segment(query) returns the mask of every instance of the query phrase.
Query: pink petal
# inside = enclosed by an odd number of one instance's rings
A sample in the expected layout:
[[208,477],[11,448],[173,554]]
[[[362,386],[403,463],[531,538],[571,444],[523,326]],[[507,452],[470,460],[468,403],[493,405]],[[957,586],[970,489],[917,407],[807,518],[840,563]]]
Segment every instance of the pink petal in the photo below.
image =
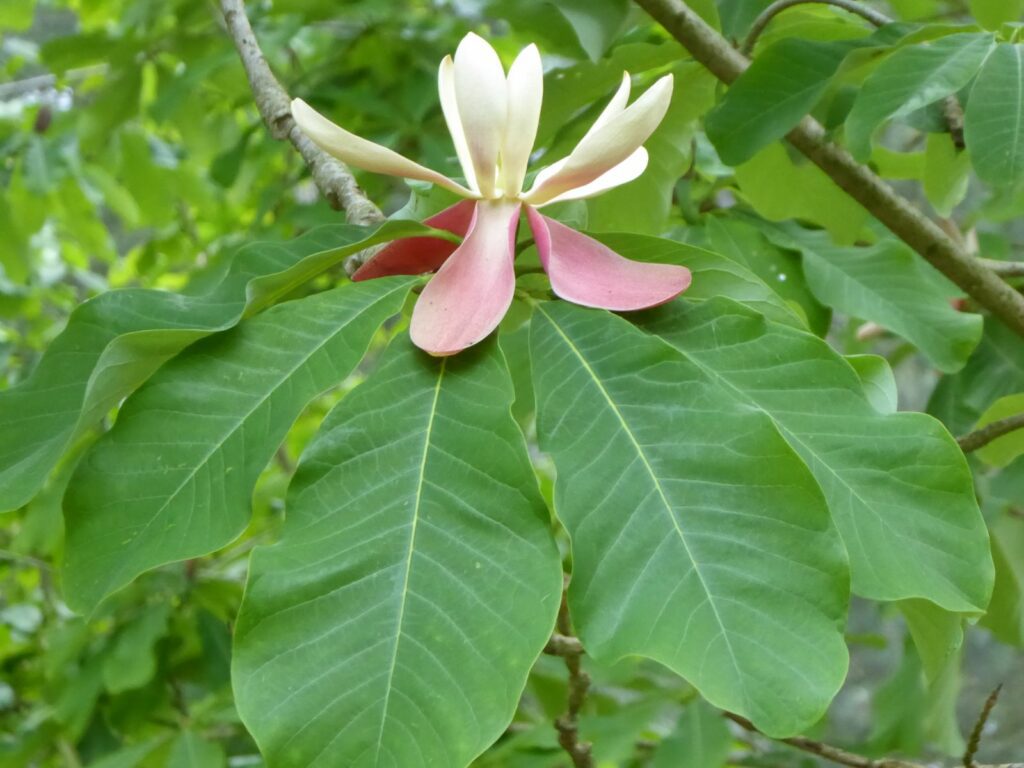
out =
[[515,239],[520,205],[505,201],[482,201],[477,205],[475,221],[467,237],[430,281],[418,299],[413,312],[410,331],[413,342],[424,351],[436,356],[452,355],[480,341],[496,328],[510,306],[514,294],[515,278],[513,263]]
[[691,272],[683,266],[638,262],[626,259],[599,242],[539,213],[531,207],[526,208],[542,264],[550,279],[553,290],[559,297],[580,305],[619,311],[640,310],[672,300],[690,286]]
[[[353,282],[393,275],[415,275],[436,271],[460,245],[455,243],[435,237],[424,236],[400,239],[389,244],[364,263],[352,276]],[[475,200],[464,200],[424,220],[425,224],[434,228],[448,231],[462,237],[471,229],[477,204]]]

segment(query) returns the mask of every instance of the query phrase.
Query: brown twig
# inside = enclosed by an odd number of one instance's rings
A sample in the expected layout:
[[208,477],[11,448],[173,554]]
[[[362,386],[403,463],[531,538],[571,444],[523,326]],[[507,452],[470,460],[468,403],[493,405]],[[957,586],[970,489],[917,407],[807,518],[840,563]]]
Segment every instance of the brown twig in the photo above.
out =
[[271,70],[260,48],[246,13],[243,0],[221,0],[221,8],[226,25],[242,60],[259,112],[273,137],[290,141],[310,169],[314,182],[333,209],[345,211],[347,220],[352,224],[371,225],[384,221],[384,216],[378,207],[366,197],[345,165],[316,146],[298,127],[291,115],[290,98]]
[[878,28],[893,21],[885,15],[854,0],[776,0],[761,13],[755,20],[748,35],[740,48],[741,52],[747,55],[754,49],[756,42],[769,23],[780,13],[789,8],[804,4],[827,4],[857,15],[865,19]]
[[984,704],[969,738],[963,757],[963,768],[977,768],[974,759],[978,750],[985,725],[998,700],[1002,687],[1001,683],[991,693]]
[[968,453],[979,449],[999,438],[1011,432],[1024,428],[1024,412],[994,422],[956,439],[963,452]]
[[585,652],[578,638],[571,636],[555,632],[550,639],[544,649],[545,654],[564,657],[581,655]]
[[[805,752],[816,755],[831,762],[851,768],[930,768],[924,764],[895,758],[870,758],[815,740],[800,736],[788,738],[772,739]],[[749,732],[759,734],[763,733],[746,718],[729,712],[724,712],[723,716],[736,723]],[[1023,763],[1010,763],[998,765],[986,765],[974,764],[969,768],[1024,768]]]
[[980,262],[997,274],[1005,278],[1010,277],[1024,277],[1024,262],[1018,261],[1004,261],[992,259],[980,258]]
[[[557,654],[562,656],[568,672],[568,692],[566,713],[555,720],[559,743],[570,757],[575,768],[594,768],[590,742],[579,740],[578,717],[590,685],[590,677],[581,667],[582,644],[579,652]],[[552,636],[552,641],[557,637],[579,643],[578,639],[573,635],[566,596],[563,592],[562,601],[557,620],[557,634]]]
[[[938,270],[1019,335],[1024,336],[1024,297],[976,258],[967,253],[934,222],[865,166],[858,163],[848,152],[827,140],[824,128],[809,116],[787,135],[788,141],[820,168],[842,189]],[[681,0],[635,0],[699,61],[722,82],[729,84],[736,80],[749,64],[747,58],[733,48],[725,38],[706,23]]]

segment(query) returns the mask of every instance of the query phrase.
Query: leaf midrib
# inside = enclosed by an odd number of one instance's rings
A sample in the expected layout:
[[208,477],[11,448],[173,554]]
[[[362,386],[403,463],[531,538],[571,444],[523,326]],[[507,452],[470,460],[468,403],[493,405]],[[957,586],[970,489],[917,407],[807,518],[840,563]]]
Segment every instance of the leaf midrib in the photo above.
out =
[[404,573],[397,619],[393,652],[389,667],[374,758],[374,763],[379,765],[384,733],[388,717],[388,710],[402,633],[402,627],[409,588],[409,581],[422,500],[422,494],[425,483],[427,460],[430,452],[433,429],[447,360],[445,357],[440,364],[424,436],[424,443],[417,480]]
[[[613,400],[600,379],[576,346],[539,302],[536,307],[544,316],[578,360],[599,390],[635,449],[637,454],[651,479],[668,516],[689,559],[717,623],[738,680],[742,681],[743,677],[729,636],[712,593],[688,544],[685,534],[677,521],[672,507],[644,451],[629,426],[624,416]],[[742,698],[747,699],[745,687],[741,684]]]

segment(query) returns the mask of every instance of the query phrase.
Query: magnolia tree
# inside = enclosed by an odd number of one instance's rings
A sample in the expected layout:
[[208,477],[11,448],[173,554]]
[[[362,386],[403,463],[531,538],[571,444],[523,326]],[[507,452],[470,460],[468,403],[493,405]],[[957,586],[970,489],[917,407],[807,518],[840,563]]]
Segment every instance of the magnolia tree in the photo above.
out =
[[[1017,248],[1024,176],[1024,47],[1019,0],[973,0],[968,11],[938,2],[870,2],[619,0],[408,8],[401,20],[340,8],[320,11],[327,39],[265,9],[223,0],[216,18],[171,20],[201,30],[168,75],[156,64],[152,92],[186,94],[219,68],[232,72],[228,116],[207,164],[185,121],[165,134],[159,94],[137,135],[116,124],[122,175],[181,141],[180,168],[197,156],[196,189],[212,179],[236,202],[263,195],[251,222],[265,237],[224,237],[189,192],[179,193],[188,254],[175,281],[171,264],[118,279],[116,266],[100,271],[115,288],[80,303],[26,374],[14,365],[0,399],[0,506],[12,511],[10,642],[45,632],[31,664],[9,663],[12,736],[3,744],[17,765],[192,766],[390,766],[698,766],[798,764],[802,752],[854,768],[942,763],[1020,760],[1024,594],[1024,312]],[[134,260],[125,210],[153,190],[122,188],[101,143],[82,177],[108,228]],[[340,92],[362,88],[345,66],[387,67],[382,39],[418,60],[365,102],[379,114],[369,121]],[[330,39],[352,40],[385,29],[366,50],[351,44],[314,89],[293,72],[293,100],[267,63],[328,55]],[[409,204],[386,218],[356,180],[390,211],[399,187],[376,176],[408,179]],[[418,73],[426,50],[441,52],[436,91]],[[30,160],[6,170],[14,199]],[[272,202],[308,173],[295,202]],[[35,594],[47,606],[24,622]],[[15,236],[30,225],[4,213]],[[24,253],[46,245],[30,231]]]

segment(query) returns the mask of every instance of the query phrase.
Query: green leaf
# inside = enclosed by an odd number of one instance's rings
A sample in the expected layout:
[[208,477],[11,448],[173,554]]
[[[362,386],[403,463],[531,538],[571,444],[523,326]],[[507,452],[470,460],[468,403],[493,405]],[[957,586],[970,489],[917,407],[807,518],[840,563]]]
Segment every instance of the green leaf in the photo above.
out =
[[164,739],[158,738],[131,745],[105,755],[99,759],[88,763],[88,768],[134,768],[139,765],[164,742]]
[[997,29],[1003,24],[1009,22],[1019,22],[1024,14],[1024,0],[968,0],[971,13],[980,24],[989,29]]
[[[804,458],[821,487],[850,556],[854,593],[879,600],[924,598],[952,611],[979,613],[985,609],[991,588],[992,570],[985,526],[976,502],[972,477],[962,453],[943,427],[927,415],[912,413],[881,414],[866,400],[860,380],[844,359],[817,336],[769,321],[731,302],[717,300],[693,309],[678,301],[650,314],[644,326],[673,344],[739,407],[753,409],[771,420],[794,449]],[[734,434],[721,428],[714,434]]]
[[923,188],[927,198],[940,216],[948,217],[956,206],[965,198],[968,188],[971,163],[969,153],[957,149],[950,135],[946,133],[932,133],[927,136],[924,158]]
[[218,743],[205,740],[193,731],[184,731],[174,741],[167,761],[166,768],[221,768],[227,764],[223,748]]
[[[1024,432],[1016,430],[992,441],[976,451],[976,455],[990,466],[1005,467],[1024,452]],[[1024,413],[1024,393],[1017,393],[999,398],[982,413],[974,429],[980,429],[994,422]]]
[[724,255],[749,267],[768,286],[785,300],[796,306],[806,319],[806,325],[818,335],[824,335],[829,329],[832,313],[816,299],[808,287],[799,255],[787,250],[781,249],[769,242],[759,230],[747,222],[717,217],[707,217],[708,245],[712,251]]
[[638,261],[677,264],[688,267],[694,275],[693,283],[685,294],[688,300],[703,300],[721,296],[726,296],[749,306],[778,321],[805,327],[805,318],[746,266],[724,255],[671,239],[621,233],[595,235],[600,241],[624,257]]
[[735,166],[750,160],[758,151],[771,143],[784,137],[817,103],[848,53],[858,47],[857,41],[821,41],[793,37],[779,40],[758,53],[748,69],[733,83],[720,103],[706,118],[706,132],[724,162]]
[[808,284],[819,301],[851,316],[875,322],[913,343],[943,372],[953,372],[962,368],[980,340],[984,322],[979,314],[956,311],[948,300],[956,294],[956,288],[928,266],[906,244],[888,238],[868,247],[836,247],[825,233],[811,231],[795,226],[764,226],[767,236],[780,245],[802,251]]
[[905,600],[898,603],[920,657],[925,675],[929,682],[935,683],[950,664],[950,660],[958,660],[957,653],[963,645],[964,634],[963,629],[964,620],[961,615],[944,610],[927,601],[919,600]]
[[898,392],[894,374],[887,360],[883,357],[876,355],[863,354],[859,355],[846,355],[845,359],[859,377],[863,386],[865,395],[874,409],[880,413],[887,414],[895,413],[898,408]]
[[551,0],[559,11],[573,27],[581,46],[592,61],[598,61],[613,42],[625,23],[629,8],[629,0]]
[[999,398],[1024,391],[1024,346],[1017,335],[997,320],[989,318],[986,322],[981,341],[964,368],[955,375],[942,377],[927,405],[927,411],[942,420],[954,435],[965,434],[977,423],[986,409]]
[[678,351],[611,314],[555,301],[537,306],[532,321],[531,342],[541,448],[552,456],[556,466],[555,509],[571,535],[573,559],[569,606],[586,649],[598,660],[638,654],[655,659],[687,679],[714,705],[748,716],[761,730],[776,736],[793,734],[819,719],[846,674],[847,656],[841,633],[847,598],[846,559],[814,479],[764,414],[739,404]]
[[243,530],[250,516],[250,496],[258,475],[279,446],[292,423],[315,395],[339,383],[356,366],[383,320],[398,312],[415,278],[400,277],[348,284],[327,292],[277,306],[227,332],[197,343],[166,365],[123,404],[115,427],[100,439],[79,464],[65,497],[67,540],[63,578],[69,603],[78,610],[87,610],[144,571],[163,564],[202,555],[227,544]]
[[161,364],[198,339],[234,326],[243,316],[254,314],[353,253],[380,242],[424,233],[424,226],[410,222],[388,222],[377,230],[343,225],[318,228],[289,243],[257,243],[241,248],[221,282],[204,295],[184,296],[162,291],[135,289],[107,292],[81,305],[70,317],[66,329],[54,340],[31,376],[19,386],[0,394],[0,432],[6,437],[0,444],[0,512],[19,507],[35,495],[50,472],[77,437],[101,419],[117,403],[151,375]]
[[989,629],[1003,642],[1017,646],[1024,646],[1024,519],[1016,516],[1002,515],[991,525],[992,545],[996,569],[995,587],[989,609],[980,623]]
[[805,219],[822,226],[840,243],[851,243],[857,240],[868,219],[868,213],[822,171],[808,161],[791,159],[785,146],[776,142],[764,148],[749,161],[736,167],[735,176],[741,192],[759,214],[770,221],[786,221],[792,219]]
[[885,60],[864,82],[846,122],[846,139],[851,152],[861,161],[866,161],[871,153],[871,138],[877,127],[886,119],[903,116],[955,93],[968,84],[977,72],[995,44],[992,34],[966,33],[944,37],[930,42],[899,49]]
[[103,664],[103,679],[106,690],[112,694],[142,687],[152,679],[157,670],[154,652],[156,644],[166,632],[171,607],[169,603],[164,602],[144,607],[142,615],[138,616],[119,632]]
[[1003,43],[997,46],[983,66],[971,91],[965,112],[964,137],[971,154],[973,166],[981,179],[995,186],[1007,186],[1019,182],[1024,175],[1024,44]]
[[551,633],[562,590],[560,561],[522,437],[509,412],[513,391],[509,373],[493,338],[451,359],[429,359],[402,336],[395,340],[380,367],[330,414],[304,456],[289,492],[283,541],[255,552],[237,630],[233,674],[240,713],[272,766],[465,766],[501,735],[511,720],[530,669]]
[[686,707],[673,733],[661,742],[655,754],[650,768],[720,768],[727,763],[732,738],[724,718],[704,702],[698,699]]

